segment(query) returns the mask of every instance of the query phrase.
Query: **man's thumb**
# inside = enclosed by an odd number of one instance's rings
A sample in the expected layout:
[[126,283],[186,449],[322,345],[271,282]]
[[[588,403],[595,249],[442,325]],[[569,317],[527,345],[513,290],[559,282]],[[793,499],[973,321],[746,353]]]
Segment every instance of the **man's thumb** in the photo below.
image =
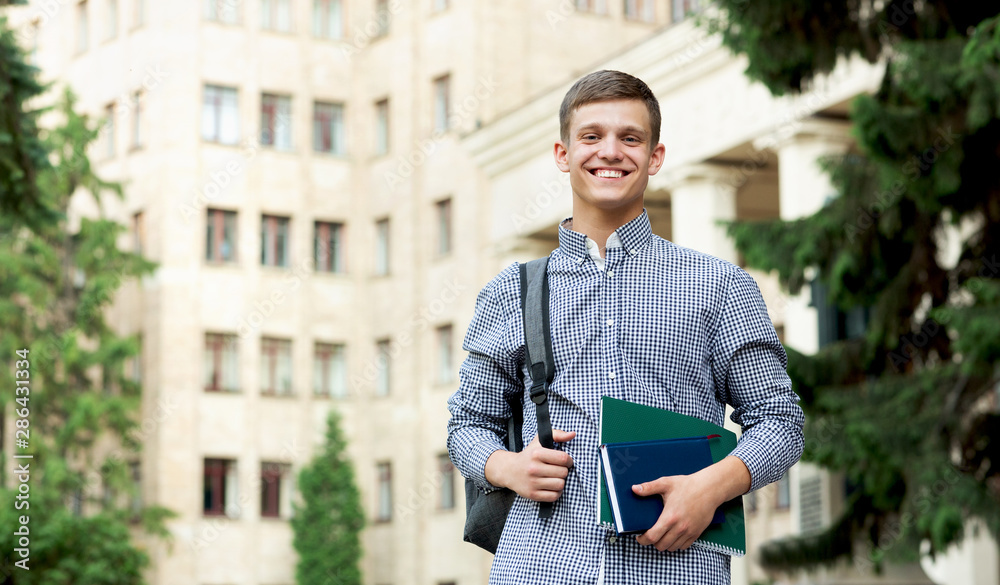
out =
[[553,442],[566,442],[574,438],[576,434],[575,431],[568,432],[556,429],[553,429]]
[[659,480],[655,480],[634,485],[632,487],[633,492],[638,495],[643,496],[653,495],[660,492],[661,487]]

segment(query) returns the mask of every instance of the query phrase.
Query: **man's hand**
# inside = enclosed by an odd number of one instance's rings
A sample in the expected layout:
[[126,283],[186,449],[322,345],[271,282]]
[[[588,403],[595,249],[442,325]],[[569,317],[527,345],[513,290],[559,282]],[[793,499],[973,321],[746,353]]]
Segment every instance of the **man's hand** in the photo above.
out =
[[637,543],[644,545],[653,545],[657,550],[664,551],[686,550],[708,527],[719,505],[748,491],[751,483],[750,475],[744,463],[737,457],[730,456],[692,475],[664,477],[632,487],[633,492],[641,496],[660,495],[664,502],[664,509],[655,525],[637,537]]
[[[537,502],[554,502],[561,495],[569,469],[573,467],[573,460],[567,452],[541,447],[537,434],[530,444],[520,452],[516,453],[502,450],[496,451],[488,458],[485,469],[486,478],[492,484],[499,487],[507,487],[523,497]],[[553,429],[553,440],[557,443],[564,443],[573,439],[577,433]]]

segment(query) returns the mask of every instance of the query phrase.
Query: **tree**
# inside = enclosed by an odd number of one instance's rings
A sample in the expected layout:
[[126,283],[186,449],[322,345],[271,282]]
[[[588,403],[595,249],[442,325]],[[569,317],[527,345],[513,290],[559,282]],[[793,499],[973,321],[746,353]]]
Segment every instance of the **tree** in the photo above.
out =
[[[749,266],[774,271],[793,294],[810,284],[842,312],[861,311],[869,316],[864,334],[826,345],[815,355],[802,355],[789,348],[789,372],[807,415],[805,459],[845,474],[850,485],[845,514],[822,533],[765,546],[762,564],[775,570],[808,567],[853,555],[856,563],[878,566],[884,559],[915,560],[924,540],[933,555],[960,541],[969,518],[980,518],[994,536],[1000,536],[1000,423],[995,395],[1000,376],[1000,291],[997,253],[1000,237],[1000,61],[1000,20],[995,3],[954,0],[866,0],[825,2],[720,0],[720,14],[710,23],[731,50],[748,58],[747,76],[765,84],[775,95],[806,90],[815,77],[833,70],[839,58],[859,55],[871,62],[885,61],[885,74],[877,94],[856,97],[850,114],[857,140],[856,151],[824,162],[838,193],[815,215],[794,221],[738,222],[729,227]],[[948,233],[958,241],[958,258],[944,258]],[[854,556],[858,543],[867,544],[865,554]]]
[[294,532],[293,545],[300,556],[295,575],[298,585],[357,585],[361,583],[361,573],[358,565],[361,554],[359,534],[364,525],[364,516],[351,464],[346,455],[346,443],[341,433],[339,415],[331,411],[325,442],[321,451],[299,475],[299,488],[302,498],[302,505],[296,504],[291,524]]
[[[37,70],[28,63],[5,16],[0,15],[0,214],[14,214],[30,222],[53,220],[49,210],[42,205],[36,182],[37,174],[49,167],[46,152],[39,137],[37,120],[42,110],[26,110],[26,105],[46,90],[46,86],[40,83],[36,76]],[[0,8],[13,2],[0,0]]]
[[[14,510],[18,489],[0,489],[0,499],[13,504],[0,507],[0,548],[7,557],[2,570],[6,583],[21,585],[72,583],[94,585],[142,584],[142,570],[149,562],[148,555],[131,543],[132,524],[139,521],[147,532],[165,537],[163,521],[171,513],[156,506],[134,511],[128,496],[135,494],[128,463],[138,458],[140,384],[126,373],[125,363],[138,354],[137,338],[117,335],[103,317],[117,289],[126,281],[150,273],[155,265],[117,245],[125,226],[103,217],[81,219],[79,228],[71,231],[67,214],[71,197],[90,194],[100,204],[106,194],[121,196],[121,185],[101,180],[91,167],[85,151],[99,133],[90,119],[75,112],[73,95],[67,90],[55,109],[62,121],[56,128],[39,135],[49,164],[39,170],[35,184],[41,205],[57,220],[28,222],[20,214],[0,214],[0,355],[5,366],[0,369],[0,385],[9,390],[0,394],[0,406],[13,406],[17,454],[30,454],[33,458],[0,462],[4,472],[26,465],[29,473],[9,484],[29,486],[23,507]],[[69,508],[71,503],[100,511],[87,517]],[[24,565],[15,565],[24,559],[15,548],[30,550]],[[22,536],[31,546],[20,546]]]

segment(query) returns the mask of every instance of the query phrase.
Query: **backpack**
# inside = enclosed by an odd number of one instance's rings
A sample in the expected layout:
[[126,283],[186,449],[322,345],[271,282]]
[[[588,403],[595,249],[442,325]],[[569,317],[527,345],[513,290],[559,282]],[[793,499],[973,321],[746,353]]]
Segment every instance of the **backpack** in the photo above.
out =
[[[548,387],[554,377],[554,367],[549,318],[549,292],[547,278],[547,257],[520,264],[520,291],[525,341],[525,359],[529,366],[531,381],[529,396],[536,406],[538,436],[541,447],[554,448],[547,396]],[[463,539],[495,554],[508,515],[517,493],[505,488],[483,494],[472,480],[467,478],[465,484],[467,518],[464,529]],[[522,436],[524,391],[521,391],[506,398],[513,416],[507,421],[507,449],[519,453],[523,448]],[[540,502],[539,507],[539,518],[550,518],[554,507],[550,502]]]

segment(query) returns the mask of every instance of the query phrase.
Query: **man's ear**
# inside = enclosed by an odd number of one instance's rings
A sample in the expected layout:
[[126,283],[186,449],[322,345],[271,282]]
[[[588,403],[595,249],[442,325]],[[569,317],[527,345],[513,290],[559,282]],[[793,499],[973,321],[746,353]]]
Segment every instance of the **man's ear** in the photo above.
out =
[[563,172],[569,172],[568,154],[567,149],[561,140],[554,142],[554,157],[557,167]]
[[665,147],[662,143],[658,143],[654,148],[650,156],[650,160],[648,170],[648,174],[651,176],[656,174],[662,166],[665,158]]

